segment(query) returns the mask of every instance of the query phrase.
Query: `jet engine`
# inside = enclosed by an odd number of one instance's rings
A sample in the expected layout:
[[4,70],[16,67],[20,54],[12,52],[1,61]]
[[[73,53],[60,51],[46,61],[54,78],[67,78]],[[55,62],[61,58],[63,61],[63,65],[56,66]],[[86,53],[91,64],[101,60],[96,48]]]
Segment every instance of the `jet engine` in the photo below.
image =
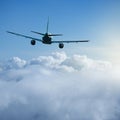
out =
[[35,40],[31,40],[31,45],[35,45],[36,43],[36,41]]
[[64,46],[64,44],[63,43],[59,43],[59,48],[61,48],[61,50]]

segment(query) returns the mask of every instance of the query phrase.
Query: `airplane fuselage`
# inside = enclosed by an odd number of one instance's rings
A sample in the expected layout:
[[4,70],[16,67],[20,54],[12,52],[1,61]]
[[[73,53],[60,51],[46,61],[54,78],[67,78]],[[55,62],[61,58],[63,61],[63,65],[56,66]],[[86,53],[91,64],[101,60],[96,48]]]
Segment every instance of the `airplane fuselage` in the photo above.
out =
[[45,44],[51,44],[52,42],[51,41],[52,39],[48,34],[47,32],[42,38],[42,42]]

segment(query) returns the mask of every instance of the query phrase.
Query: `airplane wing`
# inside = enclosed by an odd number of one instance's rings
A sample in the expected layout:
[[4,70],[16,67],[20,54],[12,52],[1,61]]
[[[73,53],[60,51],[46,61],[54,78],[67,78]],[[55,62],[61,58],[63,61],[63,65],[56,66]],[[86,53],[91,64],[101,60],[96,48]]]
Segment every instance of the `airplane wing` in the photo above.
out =
[[74,40],[70,41],[52,41],[52,43],[72,43],[85,42],[89,42],[89,40],[78,40],[72,41]]
[[12,34],[19,36],[31,39],[42,42],[42,40],[37,38],[34,38],[30,36],[23,35],[21,34],[8,31],[6,32]]

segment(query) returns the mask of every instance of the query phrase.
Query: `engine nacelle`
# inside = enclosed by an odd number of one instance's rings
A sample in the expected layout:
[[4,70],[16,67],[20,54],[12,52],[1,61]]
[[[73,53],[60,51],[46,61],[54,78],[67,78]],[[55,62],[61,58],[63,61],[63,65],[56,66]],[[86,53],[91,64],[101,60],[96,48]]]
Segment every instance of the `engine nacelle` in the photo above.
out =
[[35,45],[36,43],[36,41],[35,40],[31,40],[31,45]]
[[63,43],[59,43],[59,48],[61,48],[61,50],[64,46],[64,44]]

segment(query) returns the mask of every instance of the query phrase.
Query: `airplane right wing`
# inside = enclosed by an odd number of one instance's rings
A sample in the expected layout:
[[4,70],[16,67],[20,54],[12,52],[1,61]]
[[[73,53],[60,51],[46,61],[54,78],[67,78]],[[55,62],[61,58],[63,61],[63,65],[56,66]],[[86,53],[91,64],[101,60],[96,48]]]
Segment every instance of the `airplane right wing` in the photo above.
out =
[[76,41],[70,40],[72,41],[52,41],[52,43],[72,43],[85,42],[89,42],[89,40],[74,40]]
[[34,38],[30,36],[23,35],[21,34],[8,31],[6,32],[12,34],[19,36],[27,38],[41,42],[42,42],[42,40],[37,38]]

